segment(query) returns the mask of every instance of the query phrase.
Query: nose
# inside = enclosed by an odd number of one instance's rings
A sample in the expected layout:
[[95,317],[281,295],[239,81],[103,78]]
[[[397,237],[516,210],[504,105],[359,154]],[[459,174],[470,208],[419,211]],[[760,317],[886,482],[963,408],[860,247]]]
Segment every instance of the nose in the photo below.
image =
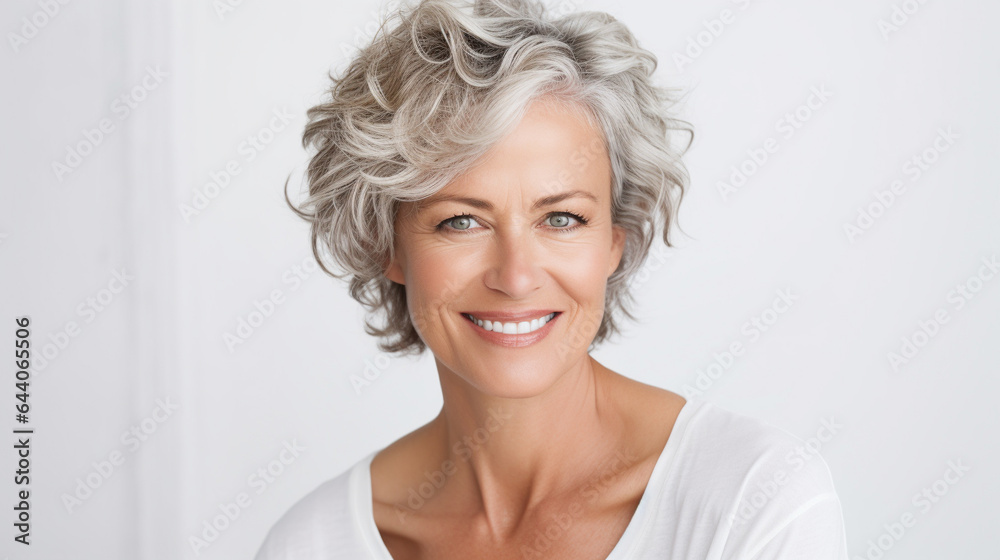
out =
[[489,261],[484,281],[488,288],[502,292],[513,299],[519,299],[529,295],[542,286],[543,280],[542,264],[539,260],[540,256],[530,235],[509,233],[498,236],[496,241],[488,251],[486,257]]

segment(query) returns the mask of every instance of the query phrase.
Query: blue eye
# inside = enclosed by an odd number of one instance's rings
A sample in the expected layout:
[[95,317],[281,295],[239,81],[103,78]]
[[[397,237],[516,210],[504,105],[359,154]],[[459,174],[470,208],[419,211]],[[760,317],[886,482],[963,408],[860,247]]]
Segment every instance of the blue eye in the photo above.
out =
[[[552,212],[546,219],[553,228],[560,231],[572,231],[588,223],[587,219],[579,215],[572,212]],[[440,222],[437,227],[438,230],[466,231],[473,229],[473,225],[477,223],[474,217],[468,214],[459,214]],[[578,224],[572,225],[571,219],[576,220]]]
[[550,216],[551,221],[550,224],[560,229],[569,229],[563,226],[569,226],[571,217],[569,214],[554,214]]
[[455,229],[461,231],[471,229],[472,225],[475,221],[473,217],[464,213],[463,215],[457,215],[444,221],[439,224],[439,228],[445,224],[449,224],[455,226],[450,229]]

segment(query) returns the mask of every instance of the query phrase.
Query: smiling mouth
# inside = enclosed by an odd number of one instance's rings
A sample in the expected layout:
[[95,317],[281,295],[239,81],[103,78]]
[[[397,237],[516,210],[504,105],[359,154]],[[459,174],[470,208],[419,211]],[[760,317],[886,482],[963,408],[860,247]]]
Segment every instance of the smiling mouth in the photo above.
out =
[[484,330],[502,334],[528,334],[538,330],[562,312],[554,312],[547,315],[528,321],[519,321],[505,322],[485,320],[479,319],[470,314],[462,313],[464,317]]

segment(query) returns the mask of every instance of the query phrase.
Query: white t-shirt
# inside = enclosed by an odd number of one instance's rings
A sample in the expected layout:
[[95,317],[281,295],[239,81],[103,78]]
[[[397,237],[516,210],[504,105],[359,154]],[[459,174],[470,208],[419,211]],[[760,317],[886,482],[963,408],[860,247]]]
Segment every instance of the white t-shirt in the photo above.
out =
[[[842,509],[826,461],[802,440],[770,424],[722,409],[696,396],[683,406],[628,527],[606,560],[848,560]],[[370,463],[377,452],[373,452],[345,472],[325,482],[292,506],[270,531],[254,560],[392,560],[374,522],[370,472]]]

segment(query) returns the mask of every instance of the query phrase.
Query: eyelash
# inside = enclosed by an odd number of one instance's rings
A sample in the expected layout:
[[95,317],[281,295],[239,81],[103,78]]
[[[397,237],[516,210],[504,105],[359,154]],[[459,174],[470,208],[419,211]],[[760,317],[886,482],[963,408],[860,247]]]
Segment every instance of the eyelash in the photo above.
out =
[[[568,211],[562,211],[549,213],[546,217],[547,219],[555,215],[566,215],[576,219],[579,223],[571,227],[559,228],[552,228],[562,232],[573,231],[588,224],[589,220],[581,215]],[[438,230],[449,230],[455,232],[464,232],[469,230],[460,230],[444,226],[456,218],[466,217],[476,219],[474,215],[467,214],[458,214],[439,223],[436,228]]]

